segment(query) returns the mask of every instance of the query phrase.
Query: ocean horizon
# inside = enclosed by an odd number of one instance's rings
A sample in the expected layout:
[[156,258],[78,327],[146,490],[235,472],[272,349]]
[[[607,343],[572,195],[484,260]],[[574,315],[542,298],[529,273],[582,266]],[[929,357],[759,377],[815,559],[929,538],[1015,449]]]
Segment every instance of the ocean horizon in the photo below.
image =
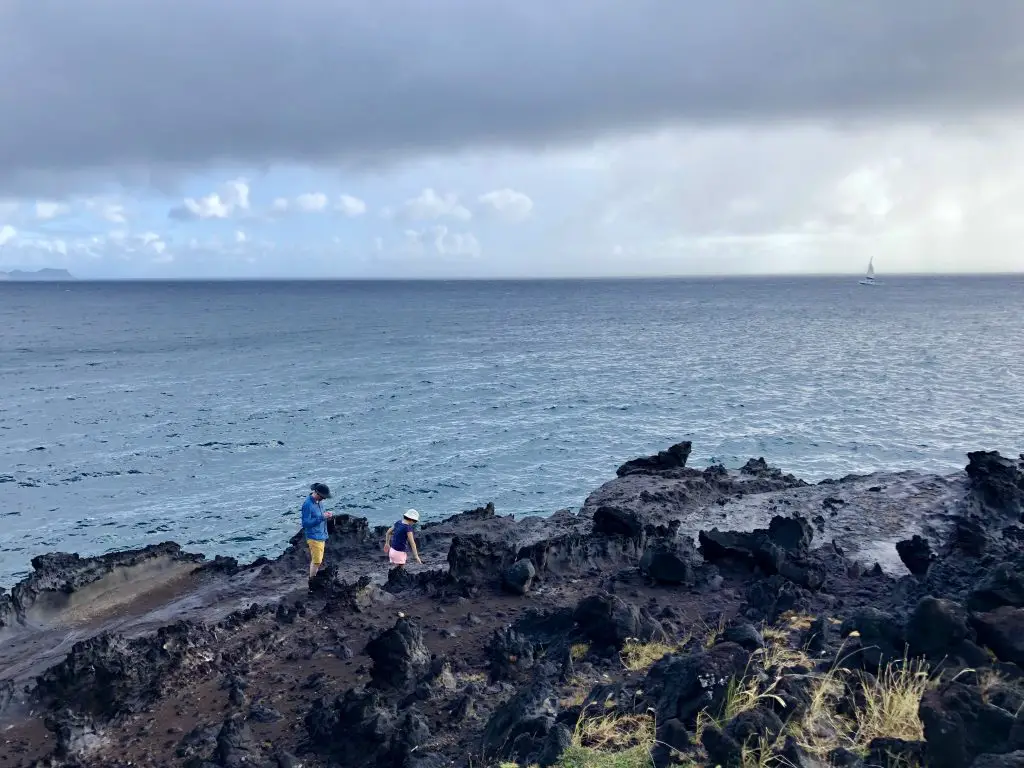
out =
[[173,539],[189,550],[247,558],[279,552],[297,528],[298,505],[311,482],[326,481],[336,496],[328,506],[386,524],[410,506],[432,521],[493,500],[500,514],[546,514],[580,505],[623,461],[690,438],[695,467],[717,462],[735,468],[754,455],[812,482],[832,476],[883,470],[957,471],[971,449],[997,449],[1016,456],[1024,430],[1024,364],[1017,350],[1024,335],[1024,275],[880,275],[877,287],[859,286],[854,276],[792,276],[401,279],[360,278],[92,280],[0,283],[0,585],[10,585],[28,571],[31,557],[56,550],[94,554]]

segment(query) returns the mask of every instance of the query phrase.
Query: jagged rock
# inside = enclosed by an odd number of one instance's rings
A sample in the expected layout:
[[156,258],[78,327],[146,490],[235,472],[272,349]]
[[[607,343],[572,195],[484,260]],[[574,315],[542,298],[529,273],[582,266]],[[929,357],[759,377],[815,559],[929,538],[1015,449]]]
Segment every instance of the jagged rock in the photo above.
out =
[[225,768],[245,768],[253,766],[267,766],[276,765],[276,761],[271,761],[264,753],[260,745],[254,738],[244,717],[237,713],[226,718],[216,738],[215,759],[216,764]]
[[187,762],[200,759],[200,756],[208,755],[216,748],[218,735],[222,726],[210,725],[199,725],[183,737],[178,744],[175,752],[176,756],[183,759]]
[[750,654],[735,643],[720,643],[712,648],[684,655],[674,654],[663,658],[654,664],[648,673],[642,687],[647,701],[656,709],[658,723],[675,717],[687,727],[693,727],[698,713],[706,707],[713,712],[720,706],[729,682],[734,676],[744,674]]
[[484,729],[481,746],[485,759],[494,761],[507,760],[523,765],[540,764],[541,753],[548,754],[550,733],[556,729],[557,703],[553,692],[549,685],[540,679],[520,691],[493,713]]
[[1016,751],[1000,755],[988,754],[979,756],[970,766],[970,768],[1024,768],[1024,751]]
[[855,642],[850,642],[842,652],[846,665],[858,666],[870,672],[875,671],[881,666],[889,661],[903,657],[906,643],[904,625],[895,616],[872,607],[867,607],[857,611],[843,622],[840,631],[842,637],[849,637],[854,631],[859,634]]
[[773,744],[784,728],[782,720],[772,711],[764,707],[759,706],[736,715],[724,727],[724,733],[737,743],[756,749],[762,741]]
[[928,768],[968,768],[975,757],[983,753],[1000,753],[1009,751],[1009,739],[1014,720],[1013,715],[985,702],[979,690],[954,681],[943,688],[926,691],[918,711],[924,727]]
[[45,726],[56,735],[56,743],[54,753],[59,758],[65,758],[82,756],[103,745],[104,741],[91,717],[79,714],[65,708],[45,718]]
[[775,622],[781,614],[790,611],[803,611],[810,602],[808,593],[795,583],[779,575],[774,575],[767,578],[757,579],[746,588],[745,603],[747,609],[744,614],[749,618],[765,618],[771,623]]
[[687,537],[679,541],[660,540],[649,543],[642,556],[639,565],[640,570],[654,581],[671,584],[693,585],[696,581],[696,570],[702,562],[691,538]]
[[181,621],[166,627],[159,628],[153,637],[128,640],[107,633],[76,643],[64,661],[48,670],[37,678],[37,695],[51,707],[66,706],[74,710],[105,720],[122,713],[136,711],[160,695],[163,680],[180,667],[188,651],[209,644],[212,635],[190,622]]
[[487,648],[488,669],[491,679],[497,681],[515,679],[525,672],[533,668],[535,657],[535,649],[532,643],[524,635],[509,627],[502,630],[496,630]]
[[820,564],[805,561],[814,530],[804,518],[786,518],[777,516],[772,519],[769,529],[758,529],[748,532],[723,532],[717,528],[699,532],[700,548],[705,560],[713,563],[729,560],[746,561],[768,575],[778,574],[795,583],[816,590],[825,582],[825,570]]
[[652,456],[642,457],[625,462],[615,471],[618,478],[629,474],[648,473],[684,468],[692,449],[692,441],[683,441],[671,447]]
[[1005,561],[994,566],[977,582],[968,599],[968,607],[975,611],[989,611],[1002,606],[1024,607],[1024,574],[1021,562]]
[[935,557],[928,541],[919,535],[915,535],[911,538],[899,541],[896,545],[897,552],[901,560],[912,574],[918,576],[926,574]]
[[122,551],[94,557],[82,558],[76,553],[50,553],[37,556],[30,561],[34,572],[14,587],[9,594],[0,594],[0,629],[24,621],[27,612],[43,594],[47,594],[65,597],[119,569],[128,569],[161,559],[169,561],[187,563],[200,563],[203,559],[202,555],[182,552],[180,546],[172,541],[137,549]]
[[979,451],[967,453],[968,461],[966,472],[971,481],[971,488],[976,495],[983,509],[1019,520],[1024,509],[1024,462],[1007,458],[994,451]]
[[769,524],[768,535],[771,541],[788,553],[804,557],[808,552],[813,539],[813,528],[807,520],[800,516],[796,515],[790,517],[774,516]]
[[551,575],[574,575],[596,571],[607,571],[636,564],[642,537],[636,539],[613,535],[570,531],[563,534],[543,539],[520,549],[517,556],[519,560],[528,560],[534,564],[538,572]]
[[822,653],[828,645],[830,633],[830,625],[825,616],[819,615],[812,621],[810,625],[802,634],[801,643],[810,653],[815,654]]
[[515,594],[525,595],[530,589],[537,574],[533,563],[528,559],[521,559],[505,570],[503,576],[503,587],[508,591]]
[[658,724],[655,745],[652,751],[652,760],[657,768],[663,768],[675,762],[675,753],[681,753],[691,745],[691,736],[684,725],[677,719],[673,718]]
[[593,529],[595,533],[613,536],[624,536],[638,540],[643,534],[643,524],[639,516],[635,511],[607,505],[598,506],[593,515]]
[[959,604],[951,601],[928,596],[918,602],[907,621],[906,630],[906,641],[912,653],[924,655],[947,655],[970,635],[967,611]]
[[[792,736],[787,736],[779,753],[780,762],[788,768],[829,768],[829,763],[833,766],[854,765],[853,763],[844,763],[833,756],[828,764],[803,750]],[[857,756],[851,754],[853,758]],[[855,763],[859,765],[859,760]]]
[[1024,608],[1004,606],[992,611],[972,616],[971,622],[977,632],[979,641],[990,648],[1000,660],[1012,662],[1024,667]]
[[983,522],[975,518],[960,516],[955,519],[953,532],[950,538],[950,542],[953,548],[971,557],[982,557],[991,547],[990,537]]
[[512,545],[505,541],[498,541],[487,538],[480,534],[455,535],[451,543],[447,558],[451,577],[463,583],[479,585],[496,582],[501,574],[517,557]]
[[317,699],[306,718],[306,726],[314,749],[329,754],[342,764],[354,768],[388,768],[403,764],[413,749],[430,739],[430,732],[426,722],[414,705],[399,714],[374,690],[360,691],[350,689],[331,704]]
[[741,467],[740,472],[743,474],[754,475],[758,475],[769,472],[770,468],[763,456],[757,459],[753,458],[750,459]]
[[742,768],[743,746],[721,729],[714,725],[709,725],[704,730],[701,742],[713,765],[717,768]]
[[263,702],[255,702],[250,706],[248,719],[254,722],[266,724],[277,722],[281,720],[283,716],[277,709]]
[[872,740],[868,746],[868,755],[864,763],[869,766],[913,766],[924,765],[925,743],[920,741],[911,741],[895,738],[877,738]]
[[604,594],[584,598],[578,605],[573,614],[573,618],[583,634],[599,647],[612,646],[617,649],[621,649],[629,637],[643,640],[664,639],[666,634],[660,624],[641,607],[625,602],[617,596]]
[[426,670],[430,662],[430,655],[423,642],[422,631],[415,621],[404,617],[398,619],[394,627],[382,633],[367,644],[366,651],[373,661],[371,672],[371,685],[378,688],[408,689],[414,686],[418,676]]
[[722,635],[722,639],[727,642],[731,642],[736,644],[748,651],[752,652],[765,647],[765,642],[761,632],[756,629],[752,624],[745,622],[735,622],[726,627]]

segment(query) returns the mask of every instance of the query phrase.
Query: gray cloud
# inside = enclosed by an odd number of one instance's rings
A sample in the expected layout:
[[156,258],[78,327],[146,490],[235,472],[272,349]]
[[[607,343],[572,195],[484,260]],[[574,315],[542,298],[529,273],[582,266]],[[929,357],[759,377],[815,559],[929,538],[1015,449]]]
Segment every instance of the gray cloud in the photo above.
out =
[[1024,4],[1017,0],[865,0],[858,2],[731,0],[552,0],[548,2],[449,0],[415,3],[404,0],[222,0],[75,0],[6,0],[0,10],[0,187],[22,191],[78,178],[95,170],[123,175],[133,168],[193,168],[215,162],[261,164],[279,161],[377,163],[418,154],[486,146],[518,146],[586,138],[677,121],[768,121],[782,119],[930,118],[1018,108],[1024,103]]

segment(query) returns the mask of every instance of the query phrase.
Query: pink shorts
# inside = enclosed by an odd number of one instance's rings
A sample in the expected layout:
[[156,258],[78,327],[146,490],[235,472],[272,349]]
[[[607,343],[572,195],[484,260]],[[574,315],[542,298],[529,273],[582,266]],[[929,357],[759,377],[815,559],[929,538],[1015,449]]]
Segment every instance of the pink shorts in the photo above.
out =
[[397,565],[404,565],[407,561],[408,553],[399,551],[393,548],[389,549],[389,559],[392,564]]

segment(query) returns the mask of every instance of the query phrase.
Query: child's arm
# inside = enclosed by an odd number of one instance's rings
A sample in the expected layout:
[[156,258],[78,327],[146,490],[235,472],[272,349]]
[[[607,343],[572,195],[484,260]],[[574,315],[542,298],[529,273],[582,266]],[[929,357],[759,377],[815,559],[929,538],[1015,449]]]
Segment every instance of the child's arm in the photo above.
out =
[[407,535],[408,542],[410,543],[415,558],[418,563],[423,564],[418,553],[417,547],[413,533],[410,530]]
[[385,536],[384,549],[385,553],[389,552],[390,548],[390,542],[392,538],[393,532],[393,526],[387,530]]

